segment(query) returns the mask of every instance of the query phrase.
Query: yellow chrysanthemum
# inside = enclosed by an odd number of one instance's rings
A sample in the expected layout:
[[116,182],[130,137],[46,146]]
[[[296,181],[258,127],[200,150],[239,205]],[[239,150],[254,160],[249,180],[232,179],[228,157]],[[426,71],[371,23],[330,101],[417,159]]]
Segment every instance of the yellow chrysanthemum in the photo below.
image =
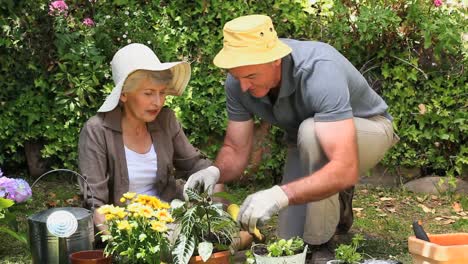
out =
[[159,210],[155,213],[155,217],[157,217],[160,221],[169,222],[173,222],[174,220],[171,215],[166,209],[161,209],[163,210]]
[[105,214],[105,220],[108,221],[109,221],[115,218],[115,215],[111,214]]
[[152,221],[151,222],[151,229],[156,231],[159,232],[164,232],[168,230],[168,229],[165,223],[161,221],[158,221],[154,220]]
[[118,218],[122,219],[126,217],[128,213],[124,211],[120,211],[122,212],[119,212],[116,214]]
[[170,205],[169,204],[158,199],[154,199],[156,200],[152,201],[152,204],[151,204],[153,208],[158,209],[169,209],[170,207]]
[[140,210],[142,206],[142,204],[138,203],[132,203],[127,206],[127,210],[130,212],[134,212],[132,213],[136,212],[140,211]]
[[127,230],[127,231],[131,230],[131,226],[127,220],[121,220],[123,221],[118,221],[117,224],[117,228],[120,230]]
[[126,192],[128,193],[124,193],[123,196],[125,198],[130,200],[134,198],[136,195],[136,193],[134,192]]
[[104,205],[102,206],[97,209],[98,211],[98,213],[102,214],[106,214],[110,212],[110,211],[113,206],[111,205]]
[[148,206],[142,206],[138,212],[138,214],[146,218],[151,218],[153,216],[154,212],[152,208]]

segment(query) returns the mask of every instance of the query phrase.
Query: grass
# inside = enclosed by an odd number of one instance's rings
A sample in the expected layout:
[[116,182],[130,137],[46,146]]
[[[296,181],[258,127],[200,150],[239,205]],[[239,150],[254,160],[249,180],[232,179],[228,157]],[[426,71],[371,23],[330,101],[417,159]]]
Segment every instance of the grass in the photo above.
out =
[[[428,233],[443,233],[468,232],[468,218],[464,211],[457,213],[452,206],[454,201],[459,201],[462,208],[468,212],[468,196],[430,195],[418,195],[399,189],[369,188],[362,186],[357,186],[354,203],[355,220],[351,233],[365,235],[366,241],[359,251],[376,258],[387,259],[396,259],[404,263],[411,263],[411,257],[407,248],[407,239],[412,233],[411,224],[413,220],[422,219],[424,227]],[[76,195],[79,193],[78,186],[71,181],[56,177],[40,181],[33,189],[33,199],[22,208],[18,220],[21,228],[26,231],[27,225],[27,217],[49,207],[80,206]],[[31,263],[29,249],[5,234],[0,233],[0,258],[0,263]],[[251,184],[248,188],[236,186],[228,188],[228,192],[233,196],[236,203],[241,204],[247,195],[255,191]],[[277,217],[275,217],[260,229],[268,237],[275,237]]]

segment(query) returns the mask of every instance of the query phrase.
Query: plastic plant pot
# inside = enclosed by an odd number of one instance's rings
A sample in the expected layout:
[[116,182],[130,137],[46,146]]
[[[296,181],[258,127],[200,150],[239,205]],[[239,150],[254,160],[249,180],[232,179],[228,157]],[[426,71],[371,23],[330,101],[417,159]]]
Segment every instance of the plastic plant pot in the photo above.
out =
[[435,264],[464,264],[468,263],[468,233],[455,233],[451,234],[428,235],[431,242],[429,242],[419,239],[414,236],[409,237],[408,242],[409,252],[411,253],[413,260],[413,264],[424,264],[428,263]]
[[213,253],[209,259],[205,262],[203,262],[202,258],[199,256],[195,256],[190,259],[189,264],[229,264],[230,262],[229,260],[231,255],[229,251],[221,251],[219,252]]
[[111,264],[112,260],[111,256],[107,257],[104,254],[103,250],[87,250],[85,251],[80,251],[70,254],[70,258],[71,264]]

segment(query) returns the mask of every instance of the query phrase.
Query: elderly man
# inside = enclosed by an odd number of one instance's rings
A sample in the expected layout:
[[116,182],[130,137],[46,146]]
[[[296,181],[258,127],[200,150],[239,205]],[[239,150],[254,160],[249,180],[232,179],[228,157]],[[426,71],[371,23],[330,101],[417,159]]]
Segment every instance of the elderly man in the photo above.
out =
[[270,18],[263,15],[250,15],[237,18],[227,23],[224,28],[224,46],[214,59],[215,65],[228,71],[225,87],[227,109],[229,120],[223,146],[218,154],[215,165],[191,175],[184,188],[192,188],[201,183],[210,191],[214,184],[237,180],[246,167],[253,143],[253,115],[281,128],[286,132],[288,152],[281,185],[252,194],[242,204],[238,219],[243,228],[252,232],[257,225],[279,212],[279,236],[285,238],[299,236],[312,245],[324,245],[337,233],[349,231],[353,221],[352,208],[353,187],[358,181],[359,175],[377,164],[387,150],[399,139],[393,134],[392,118],[387,111],[388,106],[380,96],[373,91],[359,71],[343,56],[331,46],[320,42],[279,39]]

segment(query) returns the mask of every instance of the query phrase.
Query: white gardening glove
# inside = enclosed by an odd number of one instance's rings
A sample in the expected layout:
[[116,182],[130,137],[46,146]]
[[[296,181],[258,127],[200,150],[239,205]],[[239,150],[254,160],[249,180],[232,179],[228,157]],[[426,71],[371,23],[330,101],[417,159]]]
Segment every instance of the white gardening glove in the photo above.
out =
[[258,221],[263,222],[271,218],[271,216],[279,211],[285,207],[289,205],[289,200],[287,196],[280,186],[276,185],[271,188],[266,190],[263,190],[248,196],[242,205],[241,204],[239,215],[237,220],[238,220],[244,230],[248,230],[252,235],[256,227]]
[[213,193],[213,190],[220,177],[220,172],[218,168],[214,166],[210,166],[195,173],[190,176],[185,184],[183,193],[185,200],[189,200],[186,191],[188,189],[195,189],[201,187],[203,187],[206,192],[210,195]]

